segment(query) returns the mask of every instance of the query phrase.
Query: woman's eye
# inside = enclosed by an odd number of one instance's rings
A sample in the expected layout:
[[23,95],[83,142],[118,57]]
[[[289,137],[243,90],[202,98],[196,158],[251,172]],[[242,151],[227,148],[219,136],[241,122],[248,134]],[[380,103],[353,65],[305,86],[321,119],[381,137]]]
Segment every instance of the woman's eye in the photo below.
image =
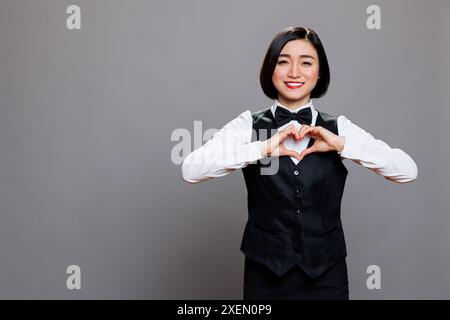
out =
[[[305,65],[310,66],[313,64],[309,62],[303,62],[302,64]],[[283,60],[282,61],[278,61],[278,64],[283,64],[288,62]]]

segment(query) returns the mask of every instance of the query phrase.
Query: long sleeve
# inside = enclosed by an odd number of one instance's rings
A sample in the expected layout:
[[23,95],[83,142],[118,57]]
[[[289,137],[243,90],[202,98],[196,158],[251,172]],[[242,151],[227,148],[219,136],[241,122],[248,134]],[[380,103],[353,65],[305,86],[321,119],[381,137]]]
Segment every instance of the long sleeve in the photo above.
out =
[[246,110],[237,117],[229,122],[222,128],[214,134],[212,138],[205,143],[200,147],[188,154],[184,159],[182,165],[182,176],[184,180],[190,183],[196,183],[208,180],[212,178],[226,175],[233,171],[243,168],[251,162],[258,160],[262,158],[260,141],[251,142],[252,134],[252,118],[250,110]]
[[417,166],[413,159],[406,153],[402,150],[397,148],[392,148],[387,144],[381,140],[374,138],[371,134],[354,124],[348,119],[342,115],[338,117],[338,128],[339,136],[345,136],[344,149],[339,153],[342,158],[350,159],[354,162],[363,166],[386,178],[388,180],[400,183],[410,182],[416,179],[418,174]]

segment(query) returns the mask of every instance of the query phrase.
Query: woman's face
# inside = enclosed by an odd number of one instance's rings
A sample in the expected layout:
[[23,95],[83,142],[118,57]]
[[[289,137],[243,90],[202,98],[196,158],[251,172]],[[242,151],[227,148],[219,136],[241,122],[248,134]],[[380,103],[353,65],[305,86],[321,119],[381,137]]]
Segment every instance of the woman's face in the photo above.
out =
[[278,101],[286,107],[295,108],[307,104],[309,101],[311,91],[313,90],[318,80],[319,74],[319,62],[317,52],[311,43],[307,40],[301,39],[297,39],[289,42],[285,45],[280,53],[275,69],[272,76],[272,81],[278,92]]

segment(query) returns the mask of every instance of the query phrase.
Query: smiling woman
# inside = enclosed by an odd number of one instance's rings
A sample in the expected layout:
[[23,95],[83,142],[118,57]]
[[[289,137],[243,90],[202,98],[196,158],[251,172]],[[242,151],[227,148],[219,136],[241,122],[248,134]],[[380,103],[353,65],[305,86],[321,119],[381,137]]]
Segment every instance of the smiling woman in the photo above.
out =
[[[255,112],[247,110],[229,122],[201,147],[188,154],[182,165],[182,175],[184,180],[190,183],[196,183],[228,174],[238,169],[242,169],[248,193],[248,218],[240,249],[245,254],[244,273],[244,299],[349,299],[346,258],[347,254],[340,209],[347,173],[342,160],[349,159],[387,179],[398,183],[411,182],[417,178],[417,166],[410,156],[400,149],[391,147],[353,123],[345,115],[335,116],[317,110],[310,98],[319,98],[326,93],[330,80],[329,66],[323,46],[317,34],[311,28],[291,27],[277,33],[269,46],[261,67],[260,81],[263,92],[272,100],[272,105]],[[279,161],[278,169],[265,175],[266,162],[259,161],[267,157],[270,162]],[[252,131],[256,131],[256,140],[252,141]]]
[[308,102],[310,93],[316,85],[319,78],[319,62],[316,51],[312,45],[306,40],[301,39],[294,40],[286,44],[279,56],[275,69],[272,76],[272,82],[278,93],[278,99],[283,105],[294,108],[299,104],[303,105]]

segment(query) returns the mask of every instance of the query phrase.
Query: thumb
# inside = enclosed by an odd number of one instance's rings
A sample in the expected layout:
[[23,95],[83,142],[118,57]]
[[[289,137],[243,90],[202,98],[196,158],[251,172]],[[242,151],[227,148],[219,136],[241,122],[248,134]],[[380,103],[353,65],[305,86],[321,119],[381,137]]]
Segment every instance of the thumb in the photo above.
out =
[[290,150],[286,150],[285,155],[288,155],[289,156],[297,159],[300,160],[300,154],[298,152]]
[[314,145],[312,146],[311,147],[304,150],[300,153],[300,160],[301,160],[307,155],[316,151],[315,149],[316,149]]

